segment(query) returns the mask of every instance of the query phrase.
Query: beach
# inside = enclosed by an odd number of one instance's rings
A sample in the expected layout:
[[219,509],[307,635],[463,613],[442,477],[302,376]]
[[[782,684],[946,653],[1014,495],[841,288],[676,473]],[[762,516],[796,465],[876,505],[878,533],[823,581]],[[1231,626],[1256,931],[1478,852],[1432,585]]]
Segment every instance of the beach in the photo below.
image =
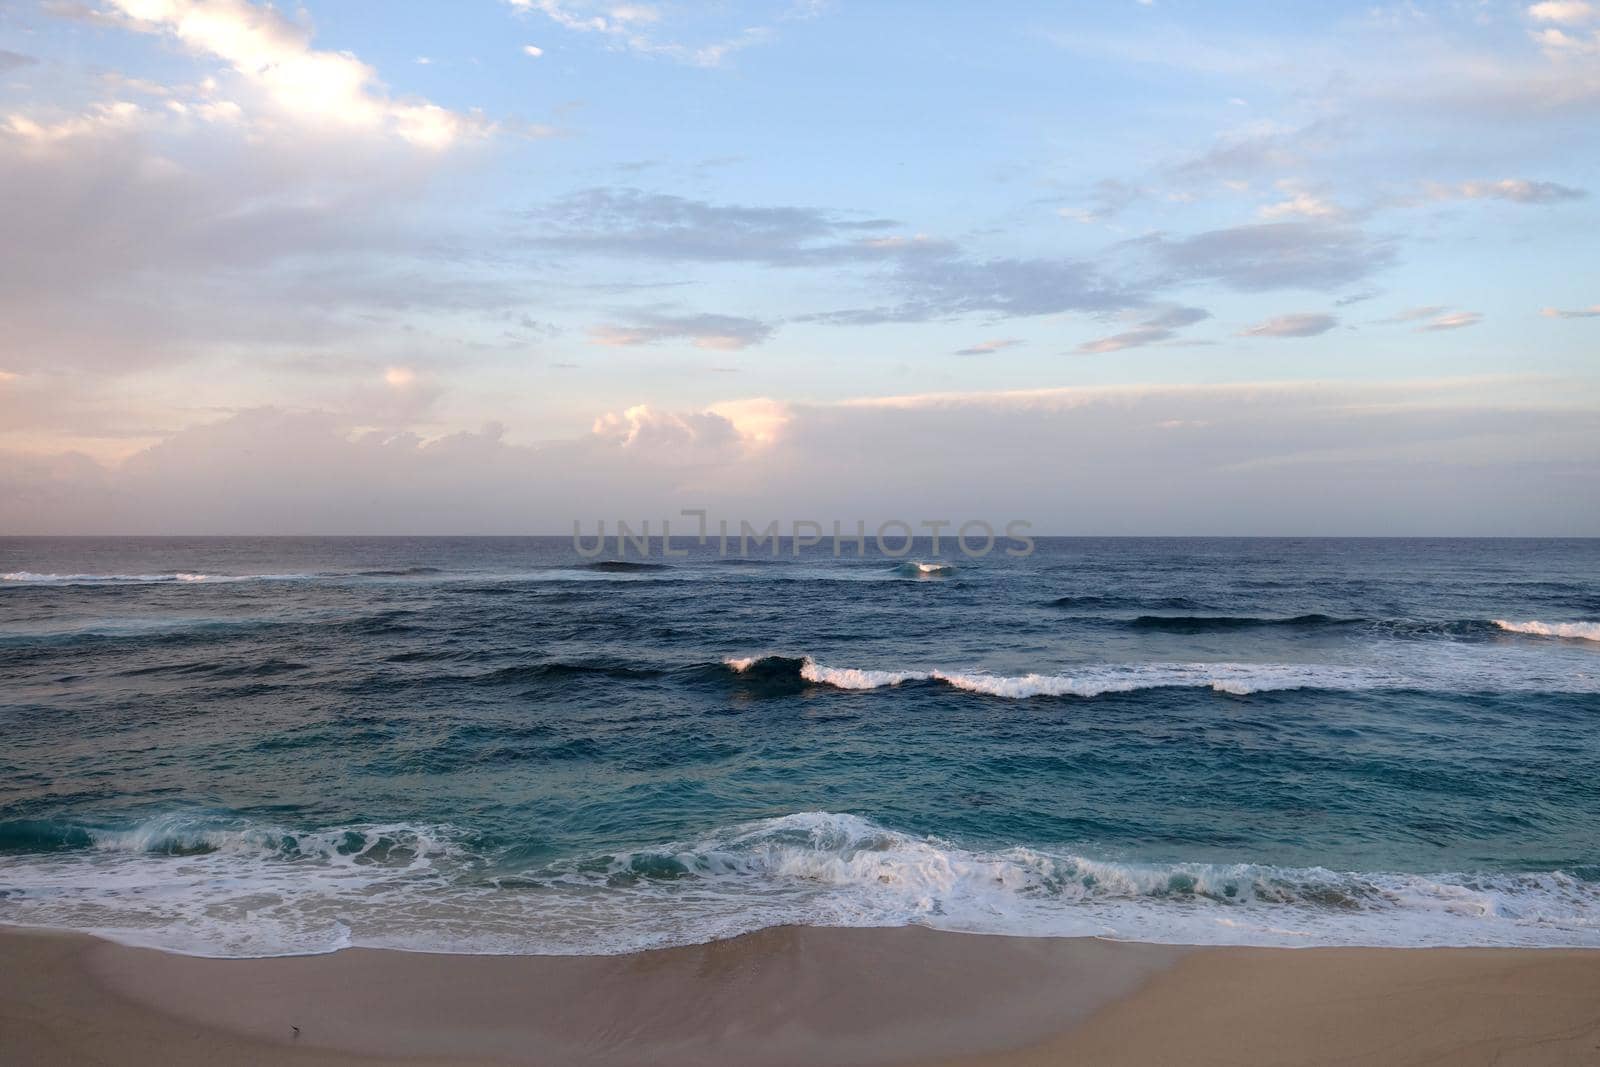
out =
[[1007,938],[906,928],[863,930],[790,927],[708,944],[615,956],[464,956],[354,949],[325,955],[246,960],[189,957],[114,944],[84,935],[13,928],[0,931],[0,1061],[12,1064],[410,1063],[579,1065],[718,1064],[775,1067],[816,1064],[1018,1067],[1052,1064],[1580,1064],[1600,1060],[1600,951],[1552,949],[1189,948],[1076,939]]

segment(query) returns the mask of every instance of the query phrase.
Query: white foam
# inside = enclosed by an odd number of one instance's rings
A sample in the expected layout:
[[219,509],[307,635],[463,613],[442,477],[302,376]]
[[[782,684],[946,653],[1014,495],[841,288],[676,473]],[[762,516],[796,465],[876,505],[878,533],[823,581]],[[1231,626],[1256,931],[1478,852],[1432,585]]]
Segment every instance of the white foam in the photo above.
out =
[[1600,641],[1600,622],[1560,622],[1548,623],[1534,620],[1519,622],[1496,619],[1494,624],[1502,630],[1521,634],[1595,641]]
[[213,575],[195,572],[154,573],[146,574],[105,574],[43,573],[27,571],[17,571],[0,574],[0,582],[31,585],[167,584],[227,583],[280,580],[305,580],[309,575],[299,574]]
[[918,670],[870,670],[823,666],[807,658],[801,674],[808,681],[856,690],[898,685],[911,680],[938,680],[958,689],[1008,699],[1023,699],[1042,696],[1073,696],[1086,697],[1148,689],[1176,687],[1207,688],[1236,695],[1299,688],[1370,688],[1378,679],[1369,672],[1329,666],[1219,663],[1163,664],[1106,664],[1086,666],[1071,673],[1008,676],[976,671]]
[[472,836],[454,827],[399,824],[298,832],[241,823],[224,827],[172,817],[116,834],[96,834],[91,849],[0,856],[0,922],[89,930],[131,943],[202,955],[249,956],[326,952],[353,945],[470,953],[604,954],[712,940],[775,925],[888,926],[915,924],[950,930],[1032,936],[1097,936],[1166,943],[1280,945],[1500,945],[1600,947],[1600,885],[1560,873],[1365,873],[1249,864],[1137,863],[1034,847],[972,849],[935,837],[897,831],[850,813],[804,812],[723,828],[694,840],[513,870],[471,846]]
[[803,679],[816,683],[849,690],[867,690],[897,685],[914,680],[925,680],[932,676],[929,672],[915,671],[890,671],[826,667],[806,657],[800,672]]
[[[1007,699],[1072,696],[1087,697],[1162,688],[1201,688],[1237,696],[1300,689],[1347,691],[1414,689],[1444,692],[1505,692],[1586,693],[1600,691],[1600,673],[1590,664],[1564,662],[1573,656],[1548,656],[1528,650],[1497,649],[1488,644],[1446,643],[1437,644],[1394,643],[1366,650],[1361,664],[1208,662],[1090,663],[1056,673],[1034,672],[1011,676],[980,669],[950,669],[937,667],[865,668],[824,664],[809,656],[793,656],[803,680],[840,689],[862,691],[898,686],[911,681],[938,681],[959,690]],[[725,658],[724,663],[742,673],[767,656]]]

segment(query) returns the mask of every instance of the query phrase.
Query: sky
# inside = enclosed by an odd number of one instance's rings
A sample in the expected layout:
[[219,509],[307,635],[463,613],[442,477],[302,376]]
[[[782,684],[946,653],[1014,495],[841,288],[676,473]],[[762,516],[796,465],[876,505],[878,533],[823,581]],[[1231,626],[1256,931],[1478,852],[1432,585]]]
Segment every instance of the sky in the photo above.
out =
[[1171,0],[959,5],[833,0],[595,3],[579,0],[313,0],[0,0],[0,533],[569,533],[575,521],[661,519],[695,507],[737,521],[1025,520],[1058,534],[1600,535],[1600,0],[1226,3]]

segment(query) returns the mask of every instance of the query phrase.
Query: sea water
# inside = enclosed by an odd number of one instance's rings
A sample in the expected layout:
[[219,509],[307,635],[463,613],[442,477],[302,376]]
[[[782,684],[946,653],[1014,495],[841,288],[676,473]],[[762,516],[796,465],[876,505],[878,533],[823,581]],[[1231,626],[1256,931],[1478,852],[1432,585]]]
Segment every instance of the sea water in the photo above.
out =
[[777,924],[924,925],[947,930],[1212,944],[1600,945],[1600,541],[1578,540],[1039,539],[1032,555],[971,558],[920,542],[905,556],[821,545],[733,559],[689,540],[686,557],[584,558],[569,539],[0,539],[0,922],[78,929],[176,951],[229,957],[323,952],[354,945],[475,953],[609,953],[710,940]]

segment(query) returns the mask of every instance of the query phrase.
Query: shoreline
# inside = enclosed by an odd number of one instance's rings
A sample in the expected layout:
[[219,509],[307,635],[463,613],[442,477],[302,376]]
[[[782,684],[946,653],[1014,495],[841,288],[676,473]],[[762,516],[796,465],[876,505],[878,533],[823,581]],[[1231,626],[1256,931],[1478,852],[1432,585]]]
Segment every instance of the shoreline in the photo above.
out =
[[134,1064],[279,1063],[332,1067],[377,1063],[531,1064],[612,1067],[634,1064],[788,1067],[806,1064],[1043,1067],[1048,1064],[1588,1063],[1600,1060],[1600,950],[1493,948],[1221,948],[950,933],[918,928],[781,927],[718,942],[617,956],[459,956],[354,948],[323,955],[238,960],[186,956],[121,945],[84,934],[0,927],[0,1061],[23,1064],[98,1063]]

